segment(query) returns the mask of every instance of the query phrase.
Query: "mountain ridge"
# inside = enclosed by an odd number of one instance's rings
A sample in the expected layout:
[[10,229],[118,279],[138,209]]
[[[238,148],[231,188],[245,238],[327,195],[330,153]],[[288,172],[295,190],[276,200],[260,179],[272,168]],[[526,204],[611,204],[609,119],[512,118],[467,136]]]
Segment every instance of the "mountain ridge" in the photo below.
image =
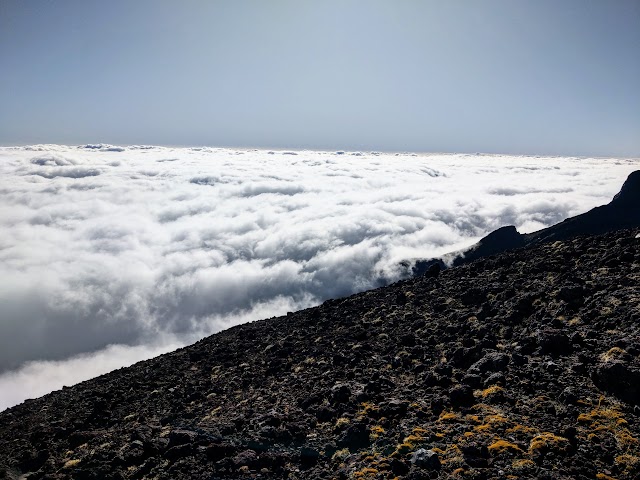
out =
[[458,266],[484,257],[519,248],[560,240],[565,240],[578,235],[595,235],[626,228],[635,228],[640,227],[640,170],[636,170],[627,177],[620,190],[608,204],[596,207],[582,214],[568,218],[559,223],[532,233],[522,234],[512,225],[501,227],[485,236],[478,242],[467,249],[447,254],[443,257],[402,262],[403,267],[410,268],[412,275],[423,275],[434,265],[439,265],[441,269],[450,266]]

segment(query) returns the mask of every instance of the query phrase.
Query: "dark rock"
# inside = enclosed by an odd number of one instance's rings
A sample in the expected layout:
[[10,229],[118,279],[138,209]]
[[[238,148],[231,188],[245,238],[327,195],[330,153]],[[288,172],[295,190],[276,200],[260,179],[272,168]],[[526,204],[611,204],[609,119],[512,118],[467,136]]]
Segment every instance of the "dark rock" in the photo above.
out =
[[370,432],[365,423],[356,422],[350,425],[345,430],[337,439],[337,445],[341,448],[348,448],[349,450],[354,452],[366,448],[370,445]]
[[382,403],[379,408],[379,416],[383,417],[394,418],[404,416],[408,410],[409,402],[403,400],[399,400],[395,399],[388,402]]
[[421,448],[414,452],[411,457],[411,463],[416,466],[422,468],[433,470],[440,470],[441,466],[441,462],[436,452],[432,450],[428,450]]
[[435,263],[430,266],[429,267],[424,274],[427,278],[434,278],[438,276],[441,270],[441,266],[440,263]]
[[322,406],[316,410],[316,417],[319,422],[326,422],[330,421],[336,417],[337,413],[333,408],[326,406]]
[[337,384],[333,387],[332,387],[330,396],[332,404],[339,404],[344,403],[349,401],[351,395],[351,391],[350,387],[346,384]]
[[475,403],[475,399],[473,393],[473,389],[467,385],[457,385],[450,389],[449,393],[451,405],[455,407],[465,406],[469,406]]
[[461,382],[473,388],[479,388],[481,387],[483,383],[482,378],[480,375],[468,373],[464,375]]
[[177,429],[179,430],[172,430],[169,434],[169,448],[181,445],[192,443],[196,441],[199,435],[195,432],[187,430]]
[[253,450],[249,449],[250,450],[245,450],[239,453],[233,457],[233,463],[238,467],[245,466],[250,467],[255,467],[258,463],[258,457],[257,453]]
[[208,459],[213,462],[216,462],[226,457],[228,457],[234,454],[236,450],[232,445],[221,443],[213,443],[206,446],[205,453]]
[[496,372],[487,377],[483,383],[485,387],[488,387],[494,385],[505,386],[506,382],[505,375],[501,372]]
[[569,337],[562,331],[554,329],[547,329],[538,333],[538,342],[541,348],[542,353],[554,355],[569,355],[572,351],[572,346]]
[[392,471],[395,475],[406,475],[409,471],[410,468],[408,464],[393,457],[389,463]]
[[19,463],[19,467],[22,472],[29,472],[38,470],[42,467],[49,457],[49,452],[43,449],[38,451],[32,450],[28,450],[24,451],[20,454]]
[[316,464],[321,454],[315,449],[307,447],[303,447],[300,451],[301,462],[303,466],[308,467],[312,465]]
[[196,454],[197,450],[196,446],[191,444],[184,444],[169,448],[163,455],[164,458],[174,461],[184,457],[192,456]]
[[640,405],[640,369],[632,366],[624,362],[614,360],[600,363],[594,371],[592,377],[595,384],[602,390],[609,393],[626,402],[636,405]]
[[490,352],[471,366],[468,370],[468,374],[483,374],[489,372],[503,371],[508,365],[510,360],[508,355],[498,352]]
[[489,459],[490,457],[488,449],[486,445],[470,444],[460,445],[459,447],[463,455],[465,463],[474,468],[487,468],[489,465]]

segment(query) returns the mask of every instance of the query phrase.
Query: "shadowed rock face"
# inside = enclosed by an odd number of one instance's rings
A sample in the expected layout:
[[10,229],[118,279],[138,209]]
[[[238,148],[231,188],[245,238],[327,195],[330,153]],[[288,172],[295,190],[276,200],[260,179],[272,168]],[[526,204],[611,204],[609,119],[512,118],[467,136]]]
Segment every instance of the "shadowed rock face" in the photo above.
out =
[[[50,394],[0,413],[0,478],[85,479],[215,479],[240,478],[347,479],[501,478],[594,479],[598,473],[618,479],[640,479],[640,241],[637,230],[622,230],[598,236],[586,236],[514,250],[458,267],[411,279],[281,317],[238,326],[171,353]],[[506,228],[497,238],[511,240],[514,232]]]
[[604,233],[624,228],[635,228],[640,226],[640,171],[635,171],[629,175],[622,188],[609,204],[595,208],[583,214],[568,219],[551,227],[529,234],[523,235],[525,245],[562,240],[578,235],[591,235]]
[[637,208],[640,201],[640,171],[636,171],[631,173],[623,185],[621,190],[614,198],[612,203],[616,202],[619,205],[623,205],[629,208]]
[[[635,228],[640,227],[640,171],[635,171],[630,174],[619,192],[609,204],[597,207],[583,214],[569,218],[558,224],[529,234],[520,234],[514,226],[501,227],[480,240],[477,244],[464,251],[450,254],[454,259],[451,265],[458,266],[485,257],[513,249],[543,243],[569,239],[578,235],[595,235],[626,228]],[[440,259],[416,260],[411,270],[413,275],[423,275],[433,264],[437,263],[444,267],[446,263]],[[412,262],[403,262],[407,266]]]

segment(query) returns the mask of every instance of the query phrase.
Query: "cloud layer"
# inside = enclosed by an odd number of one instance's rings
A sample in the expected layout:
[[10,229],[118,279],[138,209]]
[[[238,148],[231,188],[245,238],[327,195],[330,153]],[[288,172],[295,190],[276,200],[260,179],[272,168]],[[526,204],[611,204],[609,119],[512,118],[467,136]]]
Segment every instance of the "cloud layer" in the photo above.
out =
[[120,147],[105,145],[69,146],[0,147],[0,408],[182,345],[235,324],[280,314],[399,279],[401,259],[436,255],[469,245],[488,232],[505,224],[515,224],[521,232],[536,230],[609,201],[631,171],[638,168],[639,160],[475,155],[430,155],[347,152],[290,152],[204,148]]

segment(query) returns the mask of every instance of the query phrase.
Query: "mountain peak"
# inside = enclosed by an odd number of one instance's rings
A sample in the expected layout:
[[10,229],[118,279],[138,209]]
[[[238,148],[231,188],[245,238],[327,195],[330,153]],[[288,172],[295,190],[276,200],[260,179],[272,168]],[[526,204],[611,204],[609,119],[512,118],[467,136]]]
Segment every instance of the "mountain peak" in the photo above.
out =
[[629,175],[623,185],[619,193],[613,198],[612,203],[621,203],[628,204],[632,202],[636,203],[640,201],[640,170],[636,170]]

